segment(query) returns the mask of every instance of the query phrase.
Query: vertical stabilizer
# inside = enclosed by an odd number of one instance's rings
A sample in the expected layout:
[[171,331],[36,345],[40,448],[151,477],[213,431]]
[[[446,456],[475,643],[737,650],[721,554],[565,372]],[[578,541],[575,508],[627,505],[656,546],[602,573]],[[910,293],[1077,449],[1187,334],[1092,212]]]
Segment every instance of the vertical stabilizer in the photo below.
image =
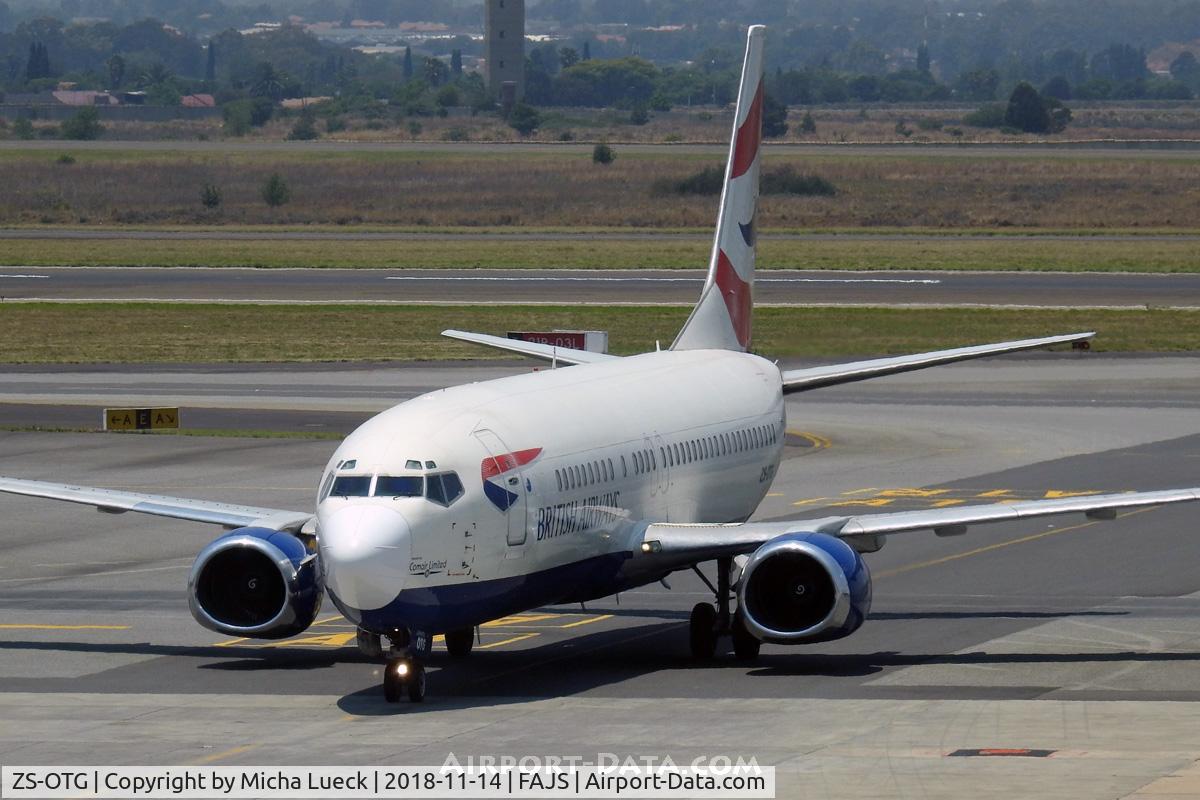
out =
[[755,217],[759,186],[761,127],[764,100],[763,61],[764,25],[754,25],[748,29],[747,44],[716,230],[707,279],[698,303],[673,344],[671,349],[723,349],[745,351],[750,347],[755,259]]

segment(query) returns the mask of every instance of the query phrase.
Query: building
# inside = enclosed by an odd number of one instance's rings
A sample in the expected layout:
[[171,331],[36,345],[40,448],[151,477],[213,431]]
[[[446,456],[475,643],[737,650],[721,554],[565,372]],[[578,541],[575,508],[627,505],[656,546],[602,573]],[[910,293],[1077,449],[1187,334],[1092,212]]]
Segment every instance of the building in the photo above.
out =
[[493,97],[504,102],[504,84],[511,83],[514,94],[508,101],[520,100],[524,94],[524,60],[525,0],[485,0],[485,51],[487,86]]

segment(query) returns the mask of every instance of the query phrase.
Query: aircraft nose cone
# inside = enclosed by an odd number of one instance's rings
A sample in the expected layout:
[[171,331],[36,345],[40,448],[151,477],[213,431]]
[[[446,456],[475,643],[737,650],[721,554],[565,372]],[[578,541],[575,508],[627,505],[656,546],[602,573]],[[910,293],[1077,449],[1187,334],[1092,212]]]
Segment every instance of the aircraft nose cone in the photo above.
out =
[[387,605],[402,588],[410,557],[410,528],[404,517],[396,511],[373,504],[366,503],[348,506],[338,510],[323,522],[320,529],[320,542],[327,586],[341,602],[360,610],[376,609]]

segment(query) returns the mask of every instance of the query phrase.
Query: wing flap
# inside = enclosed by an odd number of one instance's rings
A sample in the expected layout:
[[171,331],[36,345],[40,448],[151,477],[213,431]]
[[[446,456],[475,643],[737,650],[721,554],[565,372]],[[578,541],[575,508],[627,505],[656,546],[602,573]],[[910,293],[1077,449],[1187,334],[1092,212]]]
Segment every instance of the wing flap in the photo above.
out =
[[589,364],[613,359],[617,356],[538,343],[522,341],[493,335],[448,329],[441,332],[441,336],[494,348],[546,361],[555,362],[565,365]]
[[1079,333],[950,349],[919,354],[882,358],[841,364],[783,371],[782,376],[784,394],[804,391],[951,363],[1007,353],[1016,352],[1087,340],[1094,336],[1094,332]]
[[1115,519],[1119,511],[1200,500],[1200,487],[1168,490],[1074,497],[862,515],[733,524],[649,524],[633,549],[635,558],[655,559],[665,566],[676,568],[720,557],[747,554],[776,536],[796,532],[821,532],[844,538],[863,553],[878,550],[887,535],[928,529],[942,536],[962,534],[970,525],[1022,520],[1048,516],[1078,513],[1094,520]]
[[280,530],[299,531],[312,517],[312,513],[248,506],[116,490],[85,487],[39,481],[0,477],[0,492],[37,497],[94,506],[101,512],[113,514],[132,512],[218,525],[228,528],[259,526]]

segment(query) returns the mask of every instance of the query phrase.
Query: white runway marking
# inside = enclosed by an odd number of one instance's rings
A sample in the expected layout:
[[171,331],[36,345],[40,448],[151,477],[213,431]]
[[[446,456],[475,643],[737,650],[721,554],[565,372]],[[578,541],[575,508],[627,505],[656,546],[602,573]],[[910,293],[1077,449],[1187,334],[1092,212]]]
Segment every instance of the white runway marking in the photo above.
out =
[[[706,279],[699,277],[571,277],[566,276],[554,277],[531,276],[527,277],[507,276],[385,276],[385,280],[427,282],[450,281],[477,282],[567,282],[610,283],[646,282],[655,283],[701,283]],[[756,283],[822,283],[845,284],[941,284],[941,279],[860,278],[756,278]]]
[[0,279],[49,279],[50,275],[20,274],[0,274]]

